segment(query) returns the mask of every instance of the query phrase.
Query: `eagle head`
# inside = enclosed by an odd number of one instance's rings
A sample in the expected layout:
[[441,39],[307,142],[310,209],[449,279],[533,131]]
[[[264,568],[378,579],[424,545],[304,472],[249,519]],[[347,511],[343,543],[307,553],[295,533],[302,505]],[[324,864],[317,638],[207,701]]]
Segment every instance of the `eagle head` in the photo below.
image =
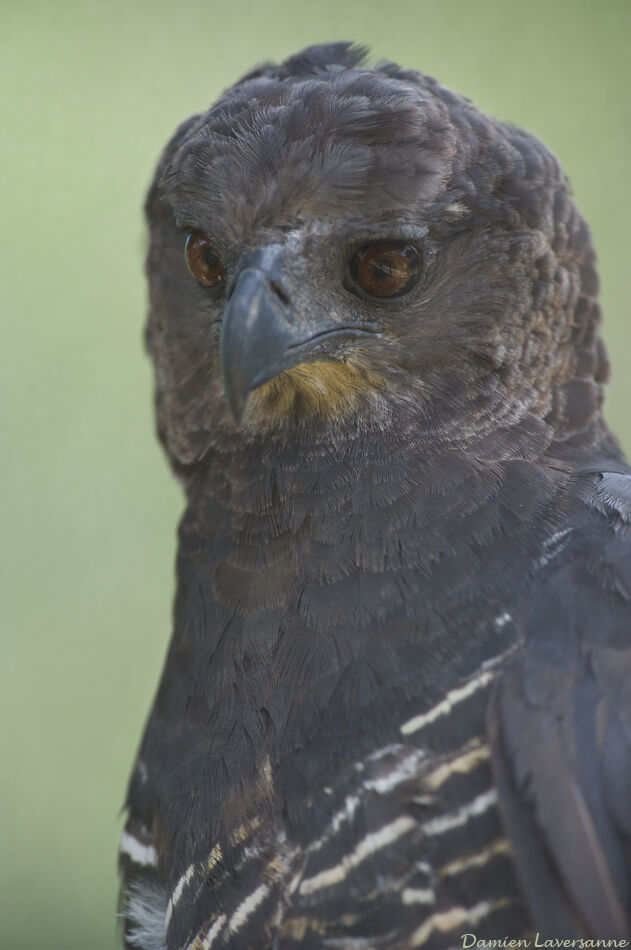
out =
[[471,103],[430,78],[387,63],[369,69],[363,51],[346,43],[308,49],[281,65],[261,67],[230,88],[214,107],[182,124],[164,152],[148,197],[150,309],[148,344],[156,365],[160,433],[175,466],[186,468],[203,458],[217,440],[248,443],[257,438],[336,438],[342,430],[383,431],[412,415],[417,430],[435,439],[456,439],[512,426],[531,414],[564,439],[584,429],[598,415],[608,366],[596,334],[598,287],[589,235],[556,158],[534,137],[484,115]]

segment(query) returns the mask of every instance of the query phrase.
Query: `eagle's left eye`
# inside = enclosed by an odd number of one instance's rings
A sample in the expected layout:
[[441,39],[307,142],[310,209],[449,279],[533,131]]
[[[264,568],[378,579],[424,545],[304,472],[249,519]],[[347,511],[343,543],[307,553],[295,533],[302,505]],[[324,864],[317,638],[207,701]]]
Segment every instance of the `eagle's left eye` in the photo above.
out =
[[413,244],[397,241],[376,241],[361,249],[350,262],[349,269],[353,283],[370,296],[383,299],[401,296],[409,292],[417,282],[420,276],[422,259],[419,251]]
[[185,245],[185,256],[188,269],[201,285],[208,287],[215,287],[225,279],[225,267],[221,258],[212,245],[207,235],[202,230],[193,230],[188,234]]

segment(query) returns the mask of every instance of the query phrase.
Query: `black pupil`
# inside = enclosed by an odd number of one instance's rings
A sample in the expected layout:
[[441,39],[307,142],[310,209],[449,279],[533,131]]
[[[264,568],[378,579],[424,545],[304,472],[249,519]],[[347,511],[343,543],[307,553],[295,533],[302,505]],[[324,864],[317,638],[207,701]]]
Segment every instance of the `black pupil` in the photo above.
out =
[[371,262],[372,270],[375,277],[379,279],[388,278],[394,276],[407,276],[409,269],[409,267],[394,266],[392,262],[386,259],[377,259]]
[[209,248],[205,250],[203,256],[204,262],[207,268],[211,270],[216,270],[220,267],[218,258],[214,251]]

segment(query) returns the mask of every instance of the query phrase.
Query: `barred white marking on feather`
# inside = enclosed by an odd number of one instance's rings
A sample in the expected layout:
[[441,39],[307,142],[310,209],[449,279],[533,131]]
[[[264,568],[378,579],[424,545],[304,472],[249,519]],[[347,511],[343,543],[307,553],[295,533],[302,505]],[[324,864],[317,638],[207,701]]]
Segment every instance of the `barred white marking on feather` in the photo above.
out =
[[380,760],[389,755],[395,754],[406,748],[402,743],[397,742],[395,743],[391,743],[378,749],[359,762],[355,763],[356,770],[364,772],[366,764],[371,764]]
[[444,211],[448,214],[452,216],[456,216],[460,217],[469,213],[469,209],[463,202],[459,201],[454,201],[447,205]]
[[506,839],[498,839],[486,848],[481,851],[453,861],[438,869],[438,875],[442,878],[455,876],[468,870],[474,867],[479,867],[489,862],[494,857],[498,855],[510,855],[512,851],[509,841]]
[[539,569],[543,568],[563,551],[569,541],[569,535],[575,530],[570,527],[556,532],[545,540],[542,547],[544,552],[537,560],[535,566]]
[[302,874],[302,867],[294,875],[289,882],[287,886],[287,895],[292,897],[299,886]]
[[254,911],[269,893],[270,888],[267,884],[263,883],[252,892],[236,909],[230,919],[228,930],[228,934],[236,933]]
[[419,768],[419,764],[426,754],[421,748],[413,751],[401,761],[397,765],[393,770],[382,777],[374,778],[368,780],[363,783],[363,787],[369,790],[373,790],[380,794],[384,794],[390,791],[398,785],[417,774]]
[[[236,846],[242,843],[257,830],[261,823],[261,818],[255,818],[247,823],[242,823],[230,832],[231,843]],[[213,853],[216,850],[217,846],[213,849]]]
[[344,856],[341,862],[336,865],[302,881],[299,889],[300,893],[306,895],[323,888],[328,887],[344,879],[349,871],[356,867],[372,854],[390,844],[417,826],[417,822],[407,816],[401,816],[394,821],[375,832],[369,834],[359,842],[355,849],[349,854]]
[[219,934],[226,920],[226,914],[221,914],[214,923],[204,938],[203,942],[197,948],[195,945],[198,940],[198,936],[187,948],[187,950],[210,950],[215,939]]
[[177,883],[169,899],[165,916],[165,926],[168,928],[173,909],[180,899],[184,889],[190,882],[195,873],[196,868],[195,864],[191,864],[180,878]]
[[512,621],[512,617],[510,613],[505,611],[494,619],[493,623],[496,629],[500,630],[507,624]]
[[310,854],[321,849],[337,832],[343,823],[351,821],[360,802],[358,795],[348,795],[345,800],[344,805],[340,810],[333,815],[323,835],[315,841],[309,846],[308,851]]
[[454,706],[468,698],[476,692],[489,684],[497,674],[493,671],[486,669],[470,680],[463,686],[450,690],[438,704],[428,711],[414,717],[400,727],[401,734],[408,735],[414,733],[450,712]]
[[236,865],[236,870],[241,871],[246,864],[253,858],[255,859],[260,857],[263,852],[263,847],[257,840],[254,843],[246,846],[243,849]]
[[273,775],[270,756],[267,754],[262,764],[260,771],[264,786],[268,791],[273,792]]
[[521,649],[521,645],[518,641],[501,653],[486,660],[480,665],[480,670],[489,670],[498,667],[509,657]]
[[560,541],[565,539],[574,529],[573,527],[569,527],[557,531],[544,541],[543,547],[547,550],[555,545]]
[[[223,852],[220,844],[216,844],[212,849],[204,866],[205,873],[208,874],[223,857]],[[258,825],[253,822],[252,825],[255,829]]]
[[157,853],[153,845],[145,845],[129,833],[124,831],[121,836],[119,848],[120,853],[125,855],[130,858],[133,863],[143,866],[157,866]]
[[434,791],[455,773],[463,774],[472,770],[481,762],[489,759],[491,754],[487,744],[477,746],[441,765],[430,772],[422,776],[422,785]]
[[470,908],[459,906],[454,907],[447,911],[437,913],[428,918],[424,922],[410,937],[409,947],[413,948],[421,946],[433,934],[437,932],[443,933],[463,924],[475,925],[491,913],[510,903],[510,899],[505,898],[497,901],[483,901]]
[[421,826],[423,832],[429,836],[440,834],[467,823],[470,818],[481,814],[497,803],[497,792],[494,788],[479,795],[469,803],[460,807],[454,812],[431,819]]
[[432,904],[436,903],[436,896],[434,890],[427,888],[404,888],[401,894],[402,902],[407,905],[419,903],[422,904]]

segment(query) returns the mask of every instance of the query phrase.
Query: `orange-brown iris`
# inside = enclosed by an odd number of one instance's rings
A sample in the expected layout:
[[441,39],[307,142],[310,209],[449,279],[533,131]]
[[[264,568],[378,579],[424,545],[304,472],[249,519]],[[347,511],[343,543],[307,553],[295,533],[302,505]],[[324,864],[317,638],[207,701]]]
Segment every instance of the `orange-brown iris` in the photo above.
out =
[[378,298],[389,298],[403,295],[409,291],[419,279],[421,266],[421,255],[417,248],[409,243],[394,241],[375,241],[357,253],[350,265],[350,270],[353,280],[365,293]]
[[200,284],[207,287],[215,287],[225,278],[225,268],[220,256],[212,245],[207,235],[200,230],[193,230],[188,235],[185,246],[185,256],[187,265],[190,271]]

